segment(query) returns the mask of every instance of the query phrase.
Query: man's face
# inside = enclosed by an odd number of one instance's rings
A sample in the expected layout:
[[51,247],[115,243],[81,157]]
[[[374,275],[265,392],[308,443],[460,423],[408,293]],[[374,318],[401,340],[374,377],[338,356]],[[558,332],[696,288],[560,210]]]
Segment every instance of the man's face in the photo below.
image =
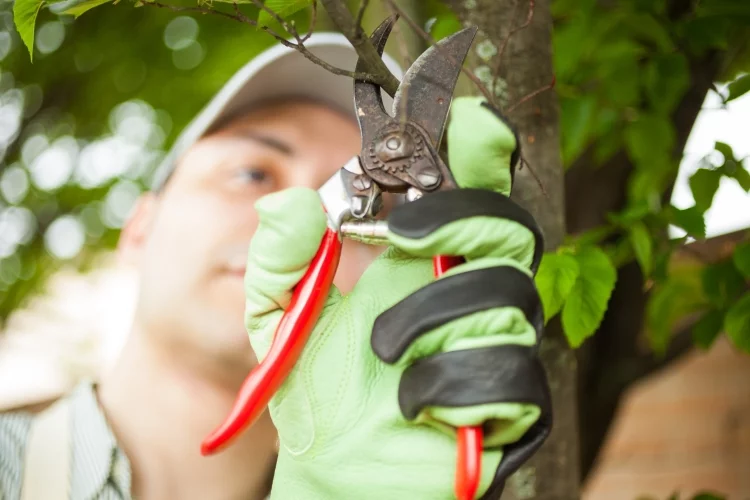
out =
[[[191,357],[245,373],[254,361],[243,325],[244,299],[243,281],[248,245],[258,223],[253,203],[266,194],[293,186],[320,187],[334,172],[360,150],[360,136],[356,123],[328,108],[312,103],[294,101],[259,109],[198,142],[185,154],[162,192],[144,198],[123,233],[120,251],[127,259],[136,263],[140,274],[140,293],[135,326],[149,335],[158,335],[173,355]],[[378,252],[375,248],[346,241],[335,283],[343,292],[348,291]]]

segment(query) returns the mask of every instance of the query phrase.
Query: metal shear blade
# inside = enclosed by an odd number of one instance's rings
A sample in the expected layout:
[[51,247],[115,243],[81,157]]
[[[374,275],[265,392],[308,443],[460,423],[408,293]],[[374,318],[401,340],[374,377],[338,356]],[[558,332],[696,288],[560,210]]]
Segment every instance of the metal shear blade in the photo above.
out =
[[[362,138],[362,149],[360,158],[364,171],[386,191],[399,192],[416,189],[421,192],[456,188],[451,172],[439,156],[438,152],[446,122],[452,96],[462,65],[476,34],[477,29],[472,26],[443,39],[424,52],[407,71],[394,97],[393,117],[384,109],[379,86],[360,80],[355,81],[355,102]],[[370,38],[381,55],[397,16],[393,16],[382,23]],[[366,70],[363,62],[359,60],[356,70],[362,71]]]

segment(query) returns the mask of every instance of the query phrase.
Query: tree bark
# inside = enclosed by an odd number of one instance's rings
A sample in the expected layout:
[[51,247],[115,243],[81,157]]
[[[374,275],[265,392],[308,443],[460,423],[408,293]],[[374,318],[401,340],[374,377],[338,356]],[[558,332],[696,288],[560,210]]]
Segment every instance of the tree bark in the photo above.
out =
[[[553,90],[543,91],[518,105],[521,99],[549,86],[553,79],[551,39],[552,25],[549,0],[538,0],[533,3],[523,0],[500,2],[496,0],[445,0],[464,24],[476,26],[480,29],[472,52],[467,60],[467,67],[481,80],[503,108],[514,110],[507,115],[518,131],[523,156],[530,166],[517,170],[512,197],[533,214],[543,231],[547,250],[552,250],[561,243],[565,233],[564,216],[563,173],[560,152],[557,97]],[[510,478],[503,499],[571,500],[579,497],[577,405],[576,388],[576,361],[563,336],[559,323],[554,322],[548,326],[541,348],[541,355],[549,376],[554,408],[554,426],[551,436],[533,459]],[[517,30],[506,43],[506,38],[513,29],[524,25],[528,18],[529,9],[533,9],[533,19],[526,27]],[[461,87],[474,94],[480,93],[464,81]],[[499,62],[501,66],[498,79],[492,77]],[[538,178],[547,194],[543,193],[534,177]]]

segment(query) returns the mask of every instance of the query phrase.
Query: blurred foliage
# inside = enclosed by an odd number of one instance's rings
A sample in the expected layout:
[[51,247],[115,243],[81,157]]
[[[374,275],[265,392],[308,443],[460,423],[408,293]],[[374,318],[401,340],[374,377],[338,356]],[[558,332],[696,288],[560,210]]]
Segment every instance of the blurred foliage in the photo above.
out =
[[[567,169],[583,161],[604,167],[619,154],[625,154],[636,168],[628,180],[628,200],[622,212],[608,214],[608,224],[571,237],[556,252],[545,255],[537,278],[547,320],[559,313],[571,346],[578,346],[598,329],[617,279],[616,268],[637,260],[652,292],[648,312],[648,337],[656,352],[664,352],[675,324],[687,314],[703,313],[693,332],[698,346],[708,347],[722,331],[740,348],[750,352],[750,319],[748,315],[748,244],[742,245],[729,260],[709,266],[673,266],[671,255],[690,238],[705,238],[704,216],[722,179],[727,178],[750,191],[750,174],[728,145],[720,142],[689,181],[696,205],[680,209],[667,202],[681,159],[675,126],[691,128],[691,123],[676,123],[675,112],[699,79],[702,60],[715,60],[718,73],[710,75],[724,104],[750,91],[750,32],[750,3],[727,0],[684,2],[684,13],[669,9],[666,0],[553,0],[555,64],[561,110],[562,158]],[[162,10],[146,1],[111,4],[100,0],[69,0],[41,8],[41,0],[16,0],[17,27],[33,48],[33,65],[13,24],[11,3],[0,3],[0,123],[14,125],[3,147],[0,231],[0,318],[4,318],[63,261],[83,268],[97,250],[112,247],[124,218],[139,192],[147,187],[151,169],[182,127],[236,69],[274,41],[266,33],[223,17]],[[438,39],[460,28],[460,23],[442,3],[434,0],[419,3],[420,22]],[[266,5],[303,26],[310,16],[309,0],[266,0]],[[244,14],[265,24],[271,17],[243,1]],[[685,237],[671,239],[667,230],[670,225],[683,229]],[[202,8],[232,8],[224,3],[200,1]],[[39,10],[35,31],[29,28],[29,19]],[[170,5],[197,5],[183,0]],[[81,16],[56,15],[49,10]]]
[[[547,316],[562,309],[563,326],[572,346],[576,346],[597,330],[615,283],[611,277],[615,268],[636,259],[651,291],[647,314],[647,337],[656,353],[665,352],[676,324],[689,315],[703,315],[693,331],[697,346],[708,348],[720,331],[725,331],[738,348],[750,353],[750,328],[740,295],[747,289],[745,280],[737,280],[731,260],[713,266],[675,265],[671,256],[690,239],[705,239],[705,212],[709,209],[722,178],[730,178],[746,192],[750,189],[750,174],[728,145],[717,141],[714,152],[701,160],[702,167],[689,180],[696,205],[677,209],[668,202],[683,154],[677,147],[677,127],[689,131],[693,124],[678,121],[676,110],[711,65],[704,62],[711,59],[720,70],[712,76],[724,105],[749,90],[746,72],[750,71],[750,34],[746,28],[750,15],[750,3],[721,0],[683,3],[684,12],[675,12],[681,3],[662,0],[605,2],[569,0],[553,1],[555,65],[561,110],[562,156],[566,170],[582,162],[603,168],[623,152],[635,168],[627,181],[628,198],[622,212],[608,214],[609,224],[568,238],[568,243],[544,258],[538,278]],[[604,250],[610,259],[570,285],[567,280],[576,271],[575,256],[590,254],[592,244]],[[722,289],[721,304],[711,300],[718,295],[710,283],[720,266],[735,286],[730,292]],[[668,226],[683,229],[685,237],[669,237]],[[582,280],[589,280],[583,290],[576,288]]]
[[69,16],[56,16],[43,8],[38,15],[33,65],[13,25],[12,2],[1,2],[0,9],[0,169],[0,321],[14,309],[63,263],[85,269],[95,252],[115,246],[121,225],[138,194],[148,187],[152,170],[174,137],[237,69],[274,41],[268,35],[239,23],[213,16],[183,15],[153,7],[135,8],[129,3],[99,7],[74,20]]

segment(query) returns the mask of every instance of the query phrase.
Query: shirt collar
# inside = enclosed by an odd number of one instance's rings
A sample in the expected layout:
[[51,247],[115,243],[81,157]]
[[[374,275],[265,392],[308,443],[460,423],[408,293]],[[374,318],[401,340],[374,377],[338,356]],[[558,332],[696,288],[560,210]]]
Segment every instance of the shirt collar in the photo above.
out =
[[73,448],[71,490],[74,498],[95,499],[109,482],[119,489],[124,498],[130,498],[130,465],[125,455],[119,448],[96,397],[94,383],[88,381],[79,385],[71,395]]

